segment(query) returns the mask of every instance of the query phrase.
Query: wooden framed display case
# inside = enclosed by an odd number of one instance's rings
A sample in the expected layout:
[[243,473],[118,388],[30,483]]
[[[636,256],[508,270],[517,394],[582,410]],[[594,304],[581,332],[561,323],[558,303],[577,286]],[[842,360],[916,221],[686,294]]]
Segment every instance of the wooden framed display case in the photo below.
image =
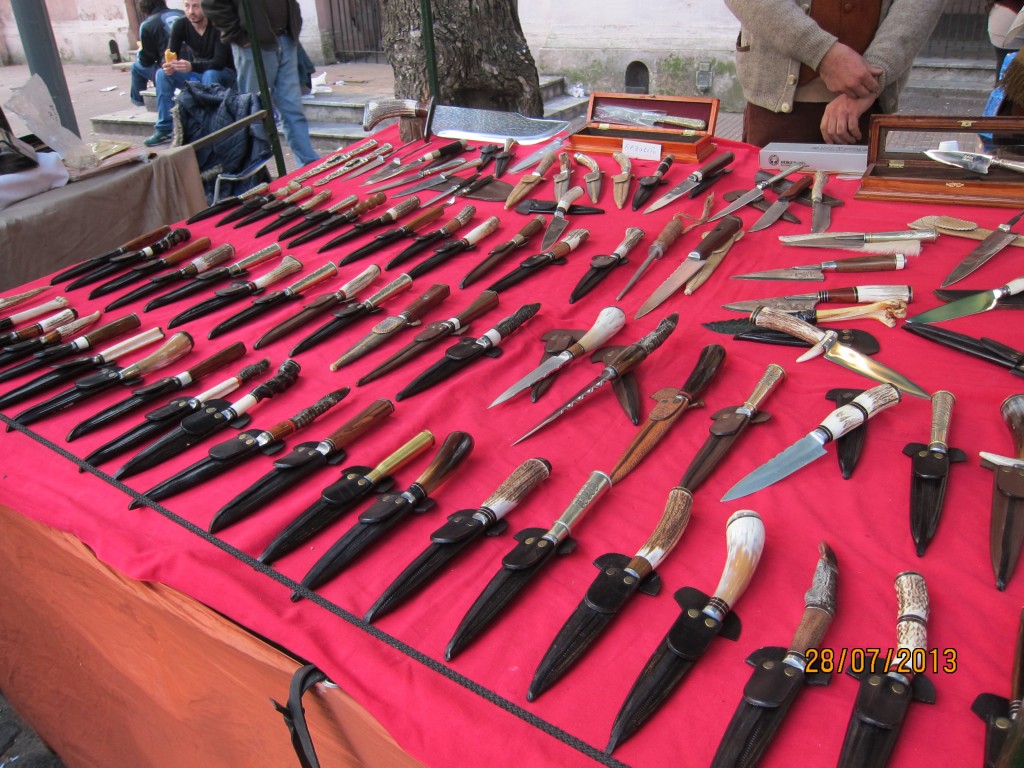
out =
[[[713,137],[718,116],[719,100],[714,98],[682,97],[594,92],[590,96],[586,127],[571,138],[571,146],[575,151],[609,154],[623,150],[623,142],[631,141],[662,145],[661,156],[672,152],[680,162],[696,162],[710,155],[714,151]],[[686,128],[665,124],[644,125],[621,122],[634,117],[640,113],[663,113],[667,116],[703,121],[704,129]]]
[[958,150],[979,153],[1005,160],[1024,161],[1024,119],[1003,117],[965,117],[881,115],[872,118],[867,167],[856,198],[918,202],[939,201],[948,204],[993,206],[1020,208],[1024,199],[1024,173],[994,166],[986,173],[979,173],[938,162],[924,154],[926,150],[939,149],[940,143],[955,142]]

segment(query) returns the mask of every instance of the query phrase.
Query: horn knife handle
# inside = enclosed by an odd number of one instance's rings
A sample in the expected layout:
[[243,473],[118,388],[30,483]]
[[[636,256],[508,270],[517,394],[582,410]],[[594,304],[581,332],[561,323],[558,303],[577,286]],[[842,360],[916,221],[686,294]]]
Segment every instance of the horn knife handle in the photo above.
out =
[[1001,405],[1000,411],[1005,423],[1011,431],[1014,442],[1016,459],[1024,459],[1024,395],[1016,394],[1006,398]]
[[415,481],[415,485],[422,489],[425,495],[429,495],[446,480],[457,467],[468,457],[474,446],[474,440],[467,432],[455,431],[449,434],[433,459],[424,471]]
[[144,358],[122,370],[120,376],[122,380],[130,379],[164,367],[180,359],[192,351],[194,345],[194,341],[191,335],[185,332],[179,332],[174,335],[157,350]]
[[754,510],[740,510],[732,514],[726,524],[727,548],[727,558],[721,579],[703,612],[720,622],[725,618],[749,584],[760,560],[765,540],[765,529],[760,517]]
[[662,516],[648,540],[626,566],[625,570],[635,575],[641,581],[652,573],[677,544],[687,526],[690,519],[692,506],[692,494],[686,488],[676,487],[670,490]]
[[501,519],[538,485],[549,476],[551,468],[550,462],[542,458],[532,458],[526,460],[516,468],[486,500],[481,503],[480,509],[490,511],[496,521]]

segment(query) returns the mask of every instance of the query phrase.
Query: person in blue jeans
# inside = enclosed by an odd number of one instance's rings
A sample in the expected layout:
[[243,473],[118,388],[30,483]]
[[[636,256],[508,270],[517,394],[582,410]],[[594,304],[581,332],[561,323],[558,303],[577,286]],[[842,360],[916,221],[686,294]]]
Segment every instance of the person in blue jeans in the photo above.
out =
[[164,54],[169,42],[171,27],[176,20],[184,16],[183,11],[169,9],[163,0],[139,0],[139,11],[146,16],[139,29],[139,50],[130,70],[131,80],[129,95],[130,101],[137,106],[144,106],[141,92],[146,89],[150,81],[155,82],[156,74],[164,60]]
[[202,11],[200,0],[184,0],[185,15],[173,24],[167,49],[169,54],[161,69],[157,71],[155,80],[157,95],[157,120],[154,133],[143,142],[147,146],[154,146],[169,142],[172,137],[172,110],[175,90],[179,88],[187,81],[198,81],[204,84],[218,84],[232,89],[237,81],[230,49],[221,42],[219,34],[209,23]]
[[239,8],[239,0],[202,0],[202,8],[208,19],[220,32],[222,41],[231,46],[240,92],[259,93],[259,88],[253,64],[252,43],[259,44],[273,104],[282,119],[285,138],[293,153],[303,165],[316,161],[320,155],[312,148],[307,120],[303,109],[298,62],[298,39],[303,24],[297,0],[251,0],[255,29],[247,30]]

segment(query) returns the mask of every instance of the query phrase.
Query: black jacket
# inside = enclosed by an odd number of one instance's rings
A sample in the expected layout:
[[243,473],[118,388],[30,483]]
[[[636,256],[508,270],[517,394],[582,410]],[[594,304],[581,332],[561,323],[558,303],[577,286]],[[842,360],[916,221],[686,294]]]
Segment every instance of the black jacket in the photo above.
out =
[[248,30],[244,20],[239,0],[202,0],[202,9],[209,21],[220,31],[223,42],[227,44],[248,45],[253,37],[258,40],[261,48],[276,48],[276,36],[269,19],[266,8],[269,3],[285,3],[287,10],[289,33],[297,43],[303,22],[297,0],[252,0],[255,30]]

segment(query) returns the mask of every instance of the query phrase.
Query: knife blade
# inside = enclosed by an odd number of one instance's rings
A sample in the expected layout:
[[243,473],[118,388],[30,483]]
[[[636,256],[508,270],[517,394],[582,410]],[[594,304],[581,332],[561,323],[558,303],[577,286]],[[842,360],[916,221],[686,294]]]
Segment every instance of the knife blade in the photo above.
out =
[[764,197],[764,189],[804,167],[805,163],[797,163],[786,168],[769,178],[756,183],[754,187],[737,198],[730,204],[708,219],[708,222],[715,221],[738,210],[747,205]]
[[776,483],[826,454],[825,445],[861,425],[880,411],[898,403],[901,398],[899,391],[890,384],[880,384],[859,395],[850,403],[834,410],[811,432],[748,474],[729,489],[721,500],[728,501],[743,497]]
[[373,468],[362,466],[353,466],[343,470],[341,478],[323,489],[319,499],[307,508],[280,531],[257,559],[261,562],[269,564],[290,552],[329,525],[345,512],[372,493],[389,488],[392,482],[390,474],[410,461],[434,443],[434,435],[428,430],[422,430]]
[[722,305],[725,309],[742,312],[751,312],[761,307],[765,307],[790,312],[813,309],[821,302],[840,303],[874,303],[886,301],[911,302],[913,294],[912,286],[907,285],[870,285],[836,289],[829,289],[809,293],[734,302]]
[[825,281],[825,272],[834,272],[838,274],[880,271],[893,271],[905,269],[908,258],[902,254],[890,254],[888,255],[872,255],[825,261],[817,264],[803,265],[731,276],[732,279],[747,280],[764,280]]
[[813,184],[813,176],[803,176],[780,194],[776,200],[749,229],[750,232],[763,230],[775,223],[785,213],[793,199]]
[[684,260],[673,272],[651,295],[641,306],[633,318],[639,319],[657,308],[680,289],[706,265],[712,253],[730,241],[739,232],[742,221],[737,217],[731,216],[724,219],[710,231],[706,233],[701,241],[689,252]]
[[730,151],[726,151],[711,160],[699,168],[670,190],[649,205],[642,213],[648,214],[662,208],[694,190],[705,181],[719,173],[724,168],[732,163],[736,156]]
[[992,167],[1002,168],[1024,174],[1024,163],[1002,159],[989,155],[978,153],[955,150],[927,150],[923,153],[930,158],[941,163],[977,173],[988,174]]
[[935,689],[930,680],[922,675],[909,672],[914,667],[904,661],[927,651],[927,622],[929,614],[928,593],[924,577],[914,572],[903,572],[896,577],[895,584],[898,599],[897,630],[898,648],[888,669],[866,672],[860,678],[860,687],[849,721],[838,764],[839,768],[871,767],[883,768],[888,762],[899,735],[911,700],[935,703]]
[[672,314],[662,320],[655,329],[640,339],[619,351],[605,366],[601,373],[564,403],[527,432],[515,440],[511,445],[515,445],[531,436],[553,422],[568,410],[576,406],[595,392],[602,388],[604,384],[621,378],[642,362],[654,351],[660,347],[677,326],[678,314]]
[[[301,586],[311,592],[323,586],[335,578],[370,547],[380,541],[396,526],[412,514],[425,512],[435,504],[431,496],[468,458],[474,446],[473,436],[461,431],[453,431],[447,437],[429,464],[411,485],[400,493],[385,493],[359,515],[357,522],[327,549],[301,580]],[[303,596],[297,589],[290,598],[295,602]]]
[[785,378],[785,370],[772,362],[759,380],[750,396],[741,405],[724,408],[711,415],[712,422],[707,439],[691,461],[679,483],[694,493],[714,470],[739,437],[750,424],[756,424],[768,420],[771,416],[761,410],[761,404]]
[[[933,292],[936,298],[945,303],[951,302],[967,296],[973,296],[983,291],[971,290],[945,289],[935,289]],[[1024,294],[1018,294],[1018,295],[1002,297],[992,309],[1024,309]]]
[[804,610],[790,647],[764,647],[754,652],[746,660],[754,669],[743,691],[743,697],[726,729],[712,762],[711,768],[755,768],[766,751],[804,685],[828,685],[828,673],[807,673],[808,652],[818,649],[835,615],[838,569],[834,553],[826,541],[819,542],[819,556],[811,586],[804,596]]
[[828,172],[821,170],[817,170],[814,175],[814,179],[811,192],[812,206],[812,217],[811,232],[817,234],[826,232],[831,224],[831,206],[824,202],[824,189],[828,182]]
[[1004,249],[1022,233],[1016,232],[1011,228],[1024,216],[1023,210],[1007,222],[1000,225],[980,243],[967,254],[964,258],[946,277],[941,284],[944,289],[971,274]]
[[930,438],[927,444],[910,442],[904,447],[903,453],[911,459],[910,529],[918,557],[923,556],[936,531],[941,516],[951,463],[966,461],[966,455],[962,450],[948,445],[948,433],[955,396],[946,390],[939,390],[933,394]]
[[513,536],[518,543],[502,560],[500,568],[485,587],[460,622],[445,650],[445,658],[449,661],[464,650],[482,631],[492,624],[497,617],[544,568],[554,555],[567,555],[575,549],[577,543],[571,537],[572,531],[594,505],[612,486],[610,478],[602,472],[594,470],[566,508],[549,529],[527,527]]
[[437,149],[433,150],[406,164],[400,164],[396,160],[388,167],[371,175],[366,181],[362,182],[361,186],[373,185],[415,169],[422,168],[435,161],[456,155],[466,150],[468,146],[467,140],[459,139],[443,145]]
[[292,448],[291,452],[275,461],[271,470],[229,501],[214,514],[208,529],[210,533],[216,533],[266,507],[272,501],[289,489],[309,478],[319,469],[326,466],[334,466],[345,459],[347,447],[359,437],[374,428],[394,411],[394,404],[389,400],[382,398],[374,401],[340,427],[318,441],[303,442]]
[[577,341],[560,354],[549,358],[532,371],[502,392],[487,408],[491,408],[506,401],[521,392],[531,387],[539,381],[549,376],[583,355],[603,345],[622,329],[626,323],[625,313],[617,307],[607,307],[601,311],[590,329]]
[[620,553],[607,553],[598,557],[593,564],[600,571],[587,589],[584,597],[560,629],[538,665],[527,692],[527,700],[532,702],[557,682],[583,656],[637,592],[655,596],[661,589],[661,580],[656,569],[672,551],[685,530],[690,518],[693,497],[687,489],[675,488],[670,491],[661,518],[647,541],[632,558]]
[[317,418],[331,409],[349,394],[349,388],[345,387],[329,393],[298,413],[265,430],[253,429],[244,430],[234,437],[213,446],[208,450],[208,455],[142,493],[143,498],[134,500],[128,508],[137,508],[149,502],[159,502],[220,476],[233,467],[261,453],[271,455],[282,448],[284,439],[309,425]]
[[1018,277],[1003,286],[992,290],[980,292],[957,300],[908,318],[906,322],[919,324],[941,322],[987,311],[993,309],[1002,298],[1024,292],[1024,277]]
[[569,222],[565,215],[565,211],[573,202],[585,193],[582,187],[576,186],[566,191],[560,198],[551,220],[544,234],[541,244],[541,250],[547,250],[554,245],[569,226]]
[[982,466],[993,471],[993,483],[990,525],[990,555],[997,589],[1004,590],[1018,563],[1024,538],[1024,528],[1021,524],[1021,517],[1024,513],[1022,502],[1024,498],[1024,395],[1016,394],[1005,398],[1000,407],[1000,413],[1013,438],[1015,451],[1013,456],[1005,456],[981,451]]
[[740,631],[739,621],[732,609],[749,584],[760,560],[765,538],[764,526],[758,514],[751,510],[741,510],[732,514],[726,524],[727,554],[724,570],[718,586],[711,597],[692,587],[685,587],[677,591],[674,596],[682,611],[644,667],[615,718],[606,751],[610,753],[634,734],[667,699],[693,665],[701,658],[718,635],[735,641]]

